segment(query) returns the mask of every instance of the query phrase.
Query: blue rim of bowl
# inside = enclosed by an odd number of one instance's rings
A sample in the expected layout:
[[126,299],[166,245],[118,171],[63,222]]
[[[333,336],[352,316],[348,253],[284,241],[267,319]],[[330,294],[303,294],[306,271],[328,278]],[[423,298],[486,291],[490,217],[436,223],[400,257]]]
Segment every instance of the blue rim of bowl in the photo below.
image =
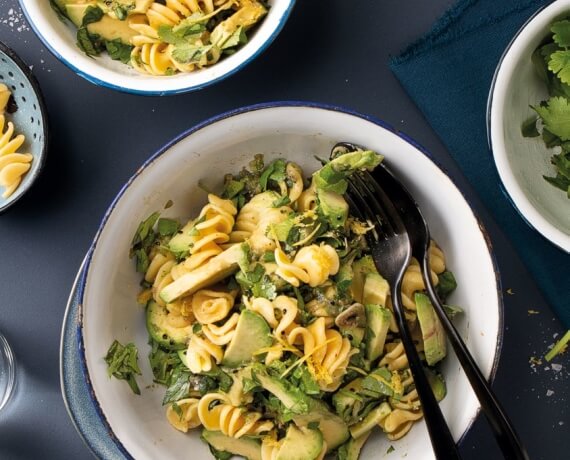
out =
[[[183,132],[166,144],[144,162],[131,177],[120,190],[105,213],[91,245],[85,257],[84,273],[79,286],[79,294],[81,313],[81,319],[77,328],[79,352],[82,372],[90,390],[90,396],[100,420],[105,426],[110,437],[127,459],[134,459],[114,433],[95,395],[87,367],[82,329],[83,329],[83,315],[82,310],[84,302],[85,289],[93,254],[101,234],[111,214],[119,201],[127,190],[143,171],[179,142],[198,131],[213,124],[235,116],[259,110],[292,107],[326,110],[353,116],[367,121],[385,129],[410,144],[417,149],[435,164],[461,195],[468,206],[486,243],[493,268],[497,290],[498,306],[498,325],[497,342],[493,362],[488,379],[489,383],[493,382],[497,371],[503,342],[504,326],[504,308],[500,275],[491,239],[483,223],[476,213],[471,203],[447,172],[427,149],[405,134],[383,121],[373,116],[365,115],[351,109],[339,106],[309,101],[277,101],[251,105],[228,111],[208,119]],[[480,406],[458,440],[458,444],[462,442],[481,410]]]
[[46,158],[49,138],[48,121],[47,112],[40,85],[27,64],[9,47],[4,43],[0,41],[0,52],[4,53],[10,59],[11,59],[22,72],[30,84],[36,96],[42,120],[42,126],[43,144],[38,158],[33,159],[39,164],[31,179],[25,186],[21,193],[13,199],[0,206],[0,214],[4,213],[22,198],[26,194],[36,181],[44,167]]
[[61,55],[39,31],[26,8],[23,0],[18,0],[28,22],[35,33],[46,47],[56,58],[62,62],[75,73],[95,85],[126,93],[147,96],[162,96],[182,94],[200,90],[225,79],[236,73],[254,60],[270,46],[279,34],[285,25],[297,0],[288,0],[289,4],[279,20],[277,26],[268,38],[256,51],[253,55],[233,68],[218,77],[201,84],[194,85],[184,88],[161,91],[149,91],[133,89],[108,82],[95,77],[79,69]]
[[489,153],[493,161],[493,165],[500,180],[499,184],[502,193],[523,220],[530,228],[555,247],[570,255],[570,249],[565,248],[548,238],[531,223],[519,208],[510,194],[498,169],[493,150],[493,146],[491,132],[491,115],[495,88],[499,73],[504,60],[511,49],[514,43],[523,31],[535,18],[552,4],[548,4],[540,7],[519,29],[513,37],[503,52],[495,69],[487,100],[486,115],[487,140],[489,149]]

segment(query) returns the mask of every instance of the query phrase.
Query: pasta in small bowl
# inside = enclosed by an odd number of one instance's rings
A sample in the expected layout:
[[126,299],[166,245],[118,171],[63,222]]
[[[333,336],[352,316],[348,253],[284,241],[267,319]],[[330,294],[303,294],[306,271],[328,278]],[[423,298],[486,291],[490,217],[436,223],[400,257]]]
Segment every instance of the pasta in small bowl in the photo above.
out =
[[296,0],[53,0],[20,0],[24,12],[32,27],[47,48],[59,59],[79,75],[96,84],[124,92],[147,95],[166,95],[198,90],[230,76],[251,62],[269,46],[284,26]]
[[17,56],[15,52],[0,42],[0,212],[5,211],[19,200],[31,186],[41,171],[45,159],[47,146],[47,122],[44,104],[39,86],[29,67]]
[[[353,215],[343,195],[348,175],[364,168],[371,170],[382,161],[389,162],[420,203],[433,230],[430,254],[431,276],[450,306],[458,327],[487,378],[494,377],[502,335],[502,307],[493,258],[477,218],[457,188],[423,151],[378,121],[336,108],[302,103],[283,103],[243,108],[204,123],[169,144],[141,168],[111,205],[87,258],[81,286],[82,324],[78,331],[86,380],[109,439],[129,458],[148,459],[207,458],[236,455],[254,459],[289,458],[286,453],[298,450],[298,458],[317,460],[336,452],[341,458],[370,459],[390,449],[418,460],[433,458],[421,408],[393,317],[388,284],[370,258],[365,236],[372,226]],[[430,307],[415,260],[406,270],[402,291],[408,319],[453,435],[459,441],[477,415],[478,405],[453,353],[448,353],[444,340],[434,343],[427,329],[438,326],[428,321]],[[334,148],[337,141],[349,139],[366,148],[350,151]],[[213,171],[227,171],[225,178]]]

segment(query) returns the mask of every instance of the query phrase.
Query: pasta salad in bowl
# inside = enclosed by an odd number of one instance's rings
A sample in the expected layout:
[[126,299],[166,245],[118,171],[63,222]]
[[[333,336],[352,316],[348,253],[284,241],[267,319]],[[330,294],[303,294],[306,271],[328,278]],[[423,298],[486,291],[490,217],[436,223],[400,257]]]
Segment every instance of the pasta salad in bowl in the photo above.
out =
[[[344,195],[349,176],[387,161],[406,181],[426,212],[434,237],[430,251],[431,274],[458,327],[486,376],[493,375],[500,346],[502,317],[495,270],[486,240],[472,211],[454,185],[429,158],[414,145],[373,120],[326,106],[286,104],[249,107],[217,118],[189,131],[159,152],[127,184],[108,211],[87,260],[86,277],[81,287],[83,321],[79,332],[87,378],[104,424],[127,458],[183,458],[190,449],[196,458],[228,458],[235,455],[251,459],[320,459],[329,454],[346,459],[373,458],[373,452],[395,450],[416,459],[432,458],[421,408],[394,320],[388,284],[370,258],[365,235],[374,230],[369,223],[353,216]],[[407,318],[437,397],[455,438],[459,440],[478,412],[477,401],[447,344],[425,294],[418,263],[413,260],[405,274],[402,291]],[[334,146],[338,140],[350,138],[371,149],[350,151]],[[223,179],[212,171],[228,171]],[[437,197],[447,196],[444,206]]]
[[50,0],[21,0],[22,7],[32,27],[49,50],[79,75],[94,83],[122,91],[147,95],[175,94],[201,89],[233,74],[257,57],[275,38],[284,25],[294,5],[293,0]]

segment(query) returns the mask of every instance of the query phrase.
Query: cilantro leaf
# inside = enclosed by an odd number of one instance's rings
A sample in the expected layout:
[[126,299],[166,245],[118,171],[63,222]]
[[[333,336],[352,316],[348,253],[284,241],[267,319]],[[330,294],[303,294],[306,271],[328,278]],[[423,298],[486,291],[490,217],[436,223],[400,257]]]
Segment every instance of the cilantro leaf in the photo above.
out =
[[139,244],[143,244],[153,232],[152,231],[154,225],[158,219],[160,214],[156,211],[144,220],[139,223],[131,244],[135,246]]
[[128,343],[127,345],[123,345],[116,340],[111,345],[104,359],[108,366],[108,373],[109,377],[113,376],[120,380],[126,380],[134,394],[140,395],[141,393],[136,381],[135,375],[142,375],[138,363],[138,351],[134,343]]
[[447,270],[442,273],[438,275],[438,284],[436,288],[436,291],[440,299],[445,302],[448,297],[457,287],[457,283],[454,276],[453,272]]
[[77,30],[76,38],[78,39],[76,44],[80,50],[84,52],[88,57],[97,56],[102,52],[104,48],[100,40],[98,35],[93,35],[88,32],[87,28],[82,27]]
[[570,84],[570,50],[562,50],[554,52],[551,56],[548,64],[548,68],[558,76],[558,77],[563,83]]
[[224,190],[222,196],[227,199],[232,199],[242,191],[245,187],[245,181],[241,180],[237,181],[233,179],[228,180],[224,186]]
[[82,21],[82,27],[86,27],[88,25],[92,23],[99,22],[102,18],[104,14],[100,8],[96,6],[88,6],[84,14]]
[[251,271],[239,271],[235,278],[238,283],[241,287],[243,291],[250,293],[255,297],[263,297],[273,301],[277,294],[277,289],[275,285],[266,274],[263,265],[259,264],[256,264]]
[[157,227],[158,233],[162,236],[171,236],[177,233],[180,227],[180,223],[176,220],[165,218],[161,218],[158,220]]
[[564,141],[570,140],[570,102],[568,99],[561,97],[552,97],[547,101],[546,105],[541,105],[533,108],[541,117],[545,125],[549,132],[557,136]]
[[228,48],[246,44],[248,40],[244,26],[240,26],[221,46],[218,44],[219,47],[224,50]]
[[183,35],[182,36],[173,32],[173,27],[163,24],[158,27],[157,32],[160,40],[166,43],[177,45],[180,44],[185,44],[186,42]]
[[172,52],[172,58],[178,62],[183,64],[187,64],[197,62],[207,53],[212,49],[213,45],[196,45],[188,43],[183,43],[175,46]]
[[125,44],[119,39],[114,39],[116,40],[106,41],[105,44],[106,49],[110,57],[114,60],[120,61],[125,64],[129,63],[131,59],[131,52],[133,48],[131,45]]
[[553,38],[555,43],[562,47],[570,47],[570,20],[566,19],[553,23],[550,30],[554,33]]
[[149,360],[154,378],[154,382],[164,385],[167,385],[175,368],[181,366],[181,361],[176,351],[166,351],[161,348],[156,341],[152,341],[152,347],[149,356]]

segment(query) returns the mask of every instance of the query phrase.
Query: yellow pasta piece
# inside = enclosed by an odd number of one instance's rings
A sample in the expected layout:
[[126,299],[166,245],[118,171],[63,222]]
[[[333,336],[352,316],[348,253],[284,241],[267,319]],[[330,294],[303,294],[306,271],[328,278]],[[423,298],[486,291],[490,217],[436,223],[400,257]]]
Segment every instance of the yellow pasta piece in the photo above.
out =
[[228,396],[221,393],[209,393],[202,397],[198,405],[198,415],[203,426],[208,430],[220,431],[227,436],[238,438],[245,435],[258,435],[262,433],[270,431],[274,426],[272,421],[268,420],[262,420],[262,414],[254,411],[249,411],[243,408],[233,406]]
[[227,316],[234,304],[234,300],[236,292],[231,293],[218,290],[206,289],[202,289],[193,294],[192,299],[192,306],[194,315],[201,324],[209,324],[214,323],[223,319]]
[[308,284],[312,287],[320,286],[326,282],[330,276],[336,274],[339,269],[340,263],[338,255],[335,249],[328,245],[322,244],[321,246],[313,245],[302,247],[297,253],[293,261],[290,261],[280,247],[276,248],[274,254],[278,269],[274,272],[290,284],[297,287],[302,283]]
[[193,398],[187,398],[177,401],[175,403],[178,408],[178,412],[173,408],[174,404],[168,405],[166,413],[167,419],[171,425],[179,431],[186,432],[190,429],[200,426],[201,422],[198,413],[198,407],[199,399]]
[[[21,134],[14,136],[15,129],[12,122],[6,123],[6,119],[4,115],[0,113],[0,185],[5,188],[2,197],[7,198],[13,194],[20,184],[24,175],[28,172],[31,167],[32,155],[28,153],[24,154],[18,153],[18,149],[22,146],[25,141],[25,136]],[[0,87],[0,100],[2,97],[2,87]],[[5,131],[3,129],[7,126]]]

